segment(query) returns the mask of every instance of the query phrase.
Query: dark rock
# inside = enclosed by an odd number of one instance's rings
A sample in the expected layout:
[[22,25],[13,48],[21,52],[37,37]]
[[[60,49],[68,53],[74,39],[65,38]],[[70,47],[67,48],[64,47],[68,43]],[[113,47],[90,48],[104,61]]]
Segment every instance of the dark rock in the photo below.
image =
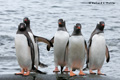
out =
[[57,74],[53,75],[55,74],[50,74],[46,75],[33,73],[32,75],[32,73],[28,76],[17,75],[11,74],[1,74],[0,76],[0,80],[120,80],[120,79],[114,78],[115,77],[106,76],[92,75],[87,74],[86,76],[78,76],[70,77],[69,75],[65,74]]

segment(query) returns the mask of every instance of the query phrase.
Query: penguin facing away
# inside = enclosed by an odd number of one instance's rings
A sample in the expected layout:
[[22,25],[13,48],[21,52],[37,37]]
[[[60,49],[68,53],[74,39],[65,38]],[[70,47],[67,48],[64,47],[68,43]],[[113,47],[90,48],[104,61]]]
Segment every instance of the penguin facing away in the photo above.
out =
[[[37,72],[45,74],[45,73],[42,72],[38,70],[34,67],[34,58],[35,60],[34,46],[30,37],[26,30],[26,25],[24,23],[20,23],[19,27],[18,25],[18,30],[16,34],[15,41],[16,54],[17,58],[19,64],[22,69],[20,73],[16,73],[16,75],[20,75],[18,74],[25,75],[29,75],[31,70],[35,70]],[[26,72],[26,73],[23,72],[27,71]]]
[[106,75],[100,72],[102,71],[100,71],[103,65],[105,58],[106,55],[106,62],[109,62],[110,58],[109,51],[105,41],[104,34],[104,30],[105,24],[102,20],[101,23],[100,21],[98,25],[97,23],[97,25],[94,31],[93,31],[89,40],[89,43],[87,57],[87,66],[88,64],[90,74],[95,74],[95,73],[91,71],[93,70],[97,70],[98,71],[97,74],[100,75]]
[[87,53],[87,47],[86,42],[81,32],[81,28],[82,28],[80,23],[78,23],[74,26],[74,30],[72,34],[69,39],[68,50],[68,65],[70,69],[70,76],[74,76],[77,74],[74,74],[72,70],[75,69],[76,69],[80,70],[79,75],[83,75],[81,76],[85,75],[85,72],[84,74],[82,70],[84,65],[85,60],[85,56]]
[[[59,65],[61,68],[61,73],[63,73],[63,71],[62,71],[64,67],[65,66],[66,66],[66,46],[69,38],[69,34],[68,33],[65,25],[65,21],[62,20],[64,19],[59,19],[58,22],[58,29],[56,33],[55,32],[55,36],[51,39],[52,44],[53,42],[54,50],[54,56],[55,68],[53,72],[60,72],[58,68]],[[65,68],[64,72],[68,72],[68,67]],[[52,46],[47,46],[49,48]]]
[[26,25],[27,30],[30,37],[34,45],[35,55],[35,64],[37,69],[38,69],[38,65],[40,65],[42,67],[46,67],[48,66],[40,62],[39,53],[38,41],[39,42],[43,42],[47,44],[52,46],[51,42],[48,40],[42,37],[36,36],[35,36],[30,28],[30,22],[29,18],[25,17],[23,20],[23,21]]

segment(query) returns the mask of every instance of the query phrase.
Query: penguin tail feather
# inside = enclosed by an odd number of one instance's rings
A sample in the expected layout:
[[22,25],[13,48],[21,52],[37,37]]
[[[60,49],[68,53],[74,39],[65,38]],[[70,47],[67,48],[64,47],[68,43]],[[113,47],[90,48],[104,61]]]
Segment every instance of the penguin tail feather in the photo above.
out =
[[32,70],[37,73],[44,74],[46,74],[46,72],[43,72],[39,70],[34,67],[33,68]]

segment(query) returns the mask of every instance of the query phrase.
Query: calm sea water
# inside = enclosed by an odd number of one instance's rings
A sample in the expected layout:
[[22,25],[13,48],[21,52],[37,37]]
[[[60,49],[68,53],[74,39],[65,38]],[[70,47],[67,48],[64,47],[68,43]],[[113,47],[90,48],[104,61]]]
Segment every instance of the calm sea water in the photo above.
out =
[[[119,78],[120,78],[120,35],[119,37],[120,31],[120,6],[119,8],[120,3],[119,0],[106,0],[106,2],[115,2],[115,4],[88,4],[88,2],[99,2],[96,0],[85,0],[87,1],[81,0],[13,0],[0,0],[0,74],[12,74],[20,71],[20,68],[16,59],[15,47],[14,38],[17,30],[18,24],[23,21],[21,20],[25,17],[29,17],[31,21],[31,28],[34,34],[40,36],[50,39],[53,37],[57,29],[57,19],[62,18],[66,21],[66,25],[69,32],[71,34],[73,30],[73,26],[77,23],[81,23],[82,25],[82,33],[87,42],[89,38],[91,33],[94,29],[96,25],[99,21],[104,21],[106,25],[105,28],[105,34],[106,42],[108,46],[110,53],[111,59],[109,63],[105,62],[103,67],[102,68],[102,72],[107,74],[109,76],[113,76]],[[54,65],[53,54],[53,47],[49,53],[46,49],[46,44],[44,43],[39,43],[40,53],[40,60],[49,66],[48,68],[39,68],[43,71],[45,71],[49,74],[53,74]],[[104,1],[105,0],[101,0],[101,2]],[[88,71],[85,72],[88,73]]]

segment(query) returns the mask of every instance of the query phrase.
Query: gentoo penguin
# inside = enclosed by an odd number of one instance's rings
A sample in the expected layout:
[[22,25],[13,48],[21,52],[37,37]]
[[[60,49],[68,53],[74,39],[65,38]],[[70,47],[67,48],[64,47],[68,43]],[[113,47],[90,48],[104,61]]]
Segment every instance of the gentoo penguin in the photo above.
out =
[[109,62],[110,58],[110,57],[107,45],[106,44],[104,36],[104,31],[105,23],[102,21],[100,21],[98,25],[97,23],[97,25],[94,31],[93,31],[89,40],[88,53],[87,62],[89,69],[90,74],[95,74],[95,73],[91,71],[93,70],[97,70],[98,71],[97,74],[100,75],[105,75],[100,72],[102,71],[100,71],[103,65],[105,58],[106,55],[106,62]]
[[86,42],[81,32],[81,28],[82,28],[80,23],[78,23],[74,26],[74,30],[72,34],[69,39],[68,50],[68,65],[71,69],[70,72],[70,76],[74,76],[77,75],[72,72],[73,69],[77,69],[80,70],[79,75],[85,75],[85,72],[84,74],[82,70],[84,65],[85,59],[85,54],[87,54],[87,47]]
[[34,45],[35,55],[35,62],[36,68],[38,68],[38,64],[42,67],[46,67],[48,66],[44,64],[40,62],[39,61],[39,51],[38,42],[43,42],[49,45],[51,45],[50,41],[42,37],[35,36],[30,28],[30,22],[29,18],[25,17],[23,20],[23,21],[26,25],[28,33]]
[[[46,74],[38,70],[34,67],[34,61],[35,57],[34,46],[30,37],[26,29],[26,25],[24,23],[20,23],[19,27],[18,25],[18,30],[16,34],[15,41],[16,54],[17,58],[19,64],[22,69],[20,73],[16,73],[17,76],[18,74],[25,75],[29,75],[30,74],[30,70],[34,70],[40,73]],[[24,73],[25,72],[27,73]]]
[[[65,21],[62,20],[64,19],[59,19],[58,22],[58,28],[57,32],[56,32],[54,37],[53,37],[51,41],[52,41],[54,48],[54,55],[55,69],[53,72],[59,72],[58,65],[61,67],[61,74],[63,71],[62,71],[64,66],[66,66],[66,47],[69,37],[69,35],[65,26]],[[66,72],[68,72],[68,67],[66,67],[64,71]]]

